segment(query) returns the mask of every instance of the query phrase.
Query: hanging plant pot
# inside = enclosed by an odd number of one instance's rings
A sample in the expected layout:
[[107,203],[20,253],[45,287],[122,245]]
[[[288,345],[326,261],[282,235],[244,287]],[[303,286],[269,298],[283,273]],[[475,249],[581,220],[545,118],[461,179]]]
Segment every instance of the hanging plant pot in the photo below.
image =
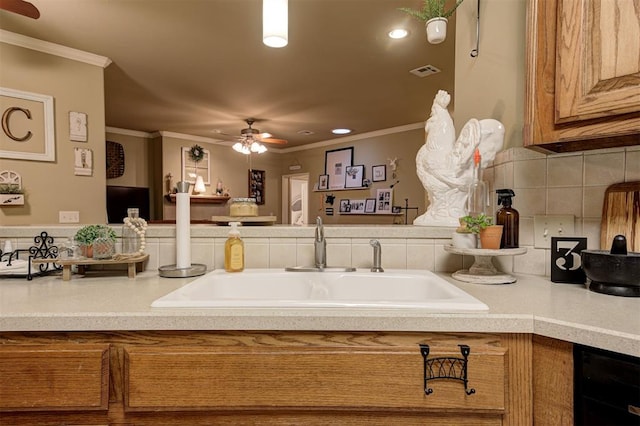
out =
[[500,249],[500,246],[503,229],[503,225],[492,225],[485,228],[480,231],[480,243],[482,249]]
[[429,20],[425,24],[427,36],[428,41],[433,44],[438,44],[442,42],[446,39],[447,25],[448,19],[441,17],[437,17]]

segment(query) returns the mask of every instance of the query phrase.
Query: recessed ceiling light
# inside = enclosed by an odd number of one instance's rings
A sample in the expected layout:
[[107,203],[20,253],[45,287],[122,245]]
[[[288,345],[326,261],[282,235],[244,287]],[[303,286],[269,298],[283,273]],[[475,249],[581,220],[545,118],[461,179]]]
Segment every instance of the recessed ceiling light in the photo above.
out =
[[407,37],[408,33],[408,31],[404,29],[400,28],[399,28],[391,30],[388,34],[388,36],[393,39],[401,39]]
[[337,128],[332,130],[332,133],[338,135],[342,135],[351,133],[352,130],[351,129],[343,128]]

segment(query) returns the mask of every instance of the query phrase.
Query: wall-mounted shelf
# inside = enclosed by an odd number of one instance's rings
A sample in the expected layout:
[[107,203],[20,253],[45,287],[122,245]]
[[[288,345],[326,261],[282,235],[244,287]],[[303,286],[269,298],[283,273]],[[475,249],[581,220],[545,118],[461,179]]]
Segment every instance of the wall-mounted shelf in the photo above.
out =
[[[193,204],[223,204],[227,202],[231,197],[227,196],[201,195],[190,195],[190,202]],[[164,196],[166,200],[172,203],[176,202],[176,194],[168,194]]]
[[318,189],[314,189],[313,192],[324,192],[343,191],[362,190],[370,189],[371,188],[366,186],[364,187],[345,188],[331,189],[321,189],[323,190]]
[[340,215],[361,215],[380,216],[398,216],[403,214],[401,213],[357,213],[343,212],[339,212]]

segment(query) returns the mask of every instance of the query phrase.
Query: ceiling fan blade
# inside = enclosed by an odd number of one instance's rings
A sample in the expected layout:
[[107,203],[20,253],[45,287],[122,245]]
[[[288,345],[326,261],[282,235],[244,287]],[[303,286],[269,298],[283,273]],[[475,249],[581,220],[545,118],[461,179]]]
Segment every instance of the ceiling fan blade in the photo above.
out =
[[33,4],[23,0],[0,0],[0,9],[2,9],[31,18],[36,19],[40,18],[40,12]]
[[264,138],[260,140],[261,142],[273,144],[279,144],[283,145],[288,143],[288,141],[283,139],[271,138]]

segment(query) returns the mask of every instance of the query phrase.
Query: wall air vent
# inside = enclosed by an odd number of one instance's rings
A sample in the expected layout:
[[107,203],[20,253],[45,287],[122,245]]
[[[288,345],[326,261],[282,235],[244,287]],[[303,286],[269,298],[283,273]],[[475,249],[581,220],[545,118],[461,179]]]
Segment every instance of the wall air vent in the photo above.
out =
[[441,72],[441,70],[431,65],[426,65],[417,68],[410,71],[409,72],[419,77],[426,77],[426,76]]

